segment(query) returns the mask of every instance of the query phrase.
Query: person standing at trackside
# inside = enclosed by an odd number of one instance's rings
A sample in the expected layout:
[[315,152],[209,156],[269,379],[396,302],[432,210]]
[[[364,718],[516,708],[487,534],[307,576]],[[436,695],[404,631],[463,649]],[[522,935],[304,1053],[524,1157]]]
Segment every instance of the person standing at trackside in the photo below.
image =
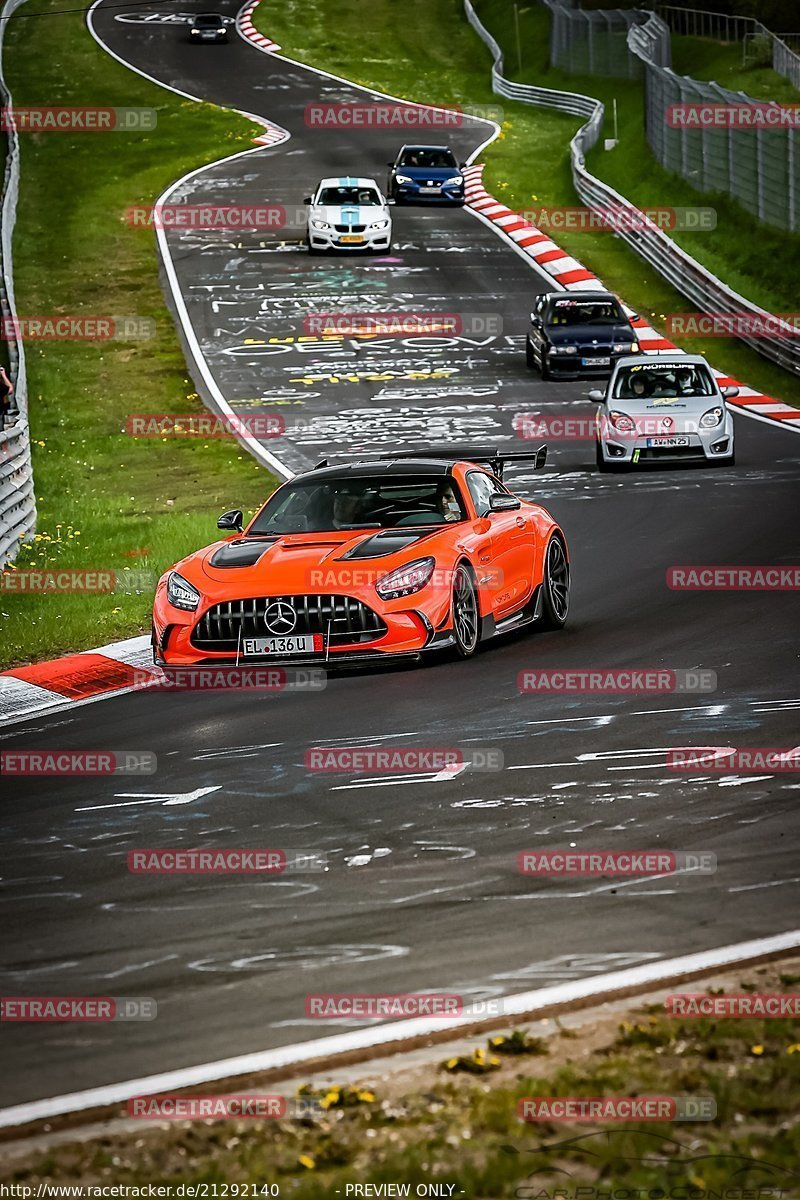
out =
[[0,366],[0,430],[6,429],[7,418],[11,418],[9,425],[15,424],[18,413],[13,397],[14,387],[4,367]]

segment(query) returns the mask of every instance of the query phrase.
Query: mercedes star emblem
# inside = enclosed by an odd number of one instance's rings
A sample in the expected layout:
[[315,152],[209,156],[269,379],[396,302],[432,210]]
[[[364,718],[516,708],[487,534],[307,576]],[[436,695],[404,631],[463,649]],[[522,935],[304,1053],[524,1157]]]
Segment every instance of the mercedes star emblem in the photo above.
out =
[[294,630],[297,623],[297,613],[291,605],[283,601],[277,601],[270,604],[265,610],[264,619],[267,630],[277,636],[283,636],[289,634]]

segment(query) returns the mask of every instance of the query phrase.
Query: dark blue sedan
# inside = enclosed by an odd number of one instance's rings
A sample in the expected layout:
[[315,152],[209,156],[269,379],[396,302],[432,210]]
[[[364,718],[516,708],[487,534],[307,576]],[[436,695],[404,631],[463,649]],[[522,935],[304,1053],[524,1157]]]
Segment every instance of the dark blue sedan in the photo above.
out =
[[406,202],[434,202],[456,204],[464,204],[464,189],[463,164],[459,164],[451,150],[445,146],[403,145],[395,161],[388,164],[390,169],[388,179],[387,192],[398,204]]

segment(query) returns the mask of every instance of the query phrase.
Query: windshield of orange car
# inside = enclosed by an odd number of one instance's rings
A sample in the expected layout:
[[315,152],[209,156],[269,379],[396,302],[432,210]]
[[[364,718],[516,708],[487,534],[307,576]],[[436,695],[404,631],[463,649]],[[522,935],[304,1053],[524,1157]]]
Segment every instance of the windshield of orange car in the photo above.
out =
[[333,531],[343,529],[379,529],[412,526],[438,526],[465,519],[466,511],[458,486],[450,476],[412,476],[380,475],[343,478],[311,479],[288,483],[271,497],[249,530],[249,534],[276,534]]

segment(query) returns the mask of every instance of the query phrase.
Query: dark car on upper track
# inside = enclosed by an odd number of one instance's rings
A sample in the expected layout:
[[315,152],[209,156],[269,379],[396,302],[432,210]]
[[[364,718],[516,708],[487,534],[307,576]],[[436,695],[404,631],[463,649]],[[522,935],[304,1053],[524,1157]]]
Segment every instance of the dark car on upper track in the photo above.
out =
[[543,379],[609,376],[616,360],[641,350],[629,319],[615,295],[600,291],[573,291],[544,294],[538,297],[530,316],[530,324],[526,339],[526,359],[529,367],[538,367]]
[[387,193],[399,204],[405,202],[437,202],[464,205],[464,185],[463,164],[459,164],[453,152],[446,146],[404,145],[393,162],[389,163]]
[[189,32],[189,37],[191,42],[228,42],[227,18],[217,13],[207,12],[198,14],[194,17]]

